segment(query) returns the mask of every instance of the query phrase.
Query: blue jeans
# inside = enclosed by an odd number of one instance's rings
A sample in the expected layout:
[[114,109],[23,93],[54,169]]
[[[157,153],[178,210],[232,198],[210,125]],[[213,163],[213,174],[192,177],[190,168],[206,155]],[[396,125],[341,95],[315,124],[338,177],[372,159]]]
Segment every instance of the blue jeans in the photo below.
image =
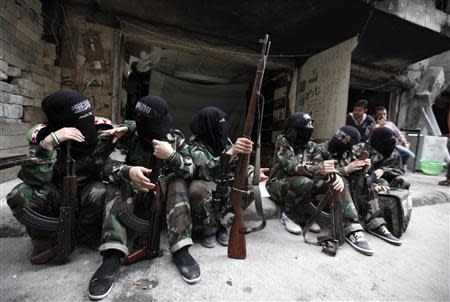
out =
[[395,147],[398,151],[399,152],[402,159],[402,162],[404,165],[408,163],[409,158],[415,158],[415,154],[410,150],[406,147],[402,145],[398,144]]

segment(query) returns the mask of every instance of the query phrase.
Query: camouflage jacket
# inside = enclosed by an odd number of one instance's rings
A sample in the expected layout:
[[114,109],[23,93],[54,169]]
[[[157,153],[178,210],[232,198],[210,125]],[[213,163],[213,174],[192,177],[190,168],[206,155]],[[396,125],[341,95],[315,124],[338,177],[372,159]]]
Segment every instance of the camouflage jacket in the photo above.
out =
[[[66,159],[60,147],[56,147],[52,150],[44,149],[41,145],[37,143],[37,136],[38,132],[47,126],[44,124],[38,124],[29,130],[27,137],[30,144],[30,154],[31,160],[23,164],[17,176],[27,184],[33,186],[40,186],[51,183],[61,188],[63,178],[66,174]],[[101,180],[102,176],[102,172],[106,164],[111,161],[109,157],[114,149],[111,139],[99,137],[98,145],[90,155],[76,161],[76,173],[78,184],[83,185],[92,180]],[[96,118],[96,124],[101,123],[103,125],[111,125],[110,121],[102,118],[101,122]],[[96,128],[100,130],[101,126]]]
[[390,157],[385,159],[382,154],[377,151],[373,147],[369,146],[368,148],[369,156],[370,160],[371,158],[372,165],[369,171],[370,173],[378,169],[382,169],[384,173],[383,174],[382,178],[386,179],[386,180],[390,181],[395,177],[404,175],[404,171],[402,169],[402,162],[401,157],[398,151],[394,149]]
[[310,141],[304,146],[297,148],[292,147],[284,135],[280,134],[277,138],[275,144],[274,164],[269,175],[269,181],[285,178],[291,176],[306,176],[312,178],[319,177],[320,166],[323,161],[326,154],[326,150],[323,145]]
[[[196,169],[194,176],[195,179],[200,179],[208,181],[214,181],[220,176],[221,172],[221,155],[217,156],[214,156],[210,147],[198,139],[194,136],[191,136],[189,143],[189,151]],[[225,172],[226,173],[230,173],[235,166],[236,162],[236,157],[229,165]],[[228,141],[223,152],[223,154],[227,152],[233,145],[229,138]]]
[[[113,180],[122,177],[128,178],[128,172],[131,166],[143,166],[147,168],[151,168],[150,160],[153,156],[153,154],[149,154],[147,150],[146,152],[140,143],[138,134],[136,131],[136,125],[134,121],[125,121],[125,126],[129,128],[129,130],[126,135],[121,138],[116,144],[116,148],[126,155],[125,164],[120,165],[114,164],[108,166],[107,177]],[[174,156],[167,160],[163,161],[163,174],[175,173],[178,176],[184,179],[190,179],[194,173],[194,167],[184,136],[181,131],[172,128],[166,136],[166,141],[170,143],[172,147],[176,152]]]

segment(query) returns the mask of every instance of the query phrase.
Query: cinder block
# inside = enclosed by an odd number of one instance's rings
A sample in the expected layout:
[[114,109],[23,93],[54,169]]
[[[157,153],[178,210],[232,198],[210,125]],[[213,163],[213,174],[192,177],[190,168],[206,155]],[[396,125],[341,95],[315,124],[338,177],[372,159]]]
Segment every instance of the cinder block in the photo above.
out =
[[1,107],[0,113],[0,117],[2,117],[12,119],[17,119],[22,117],[23,111],[23,107],[19,105],[11,104],[0,104],[0,109]]

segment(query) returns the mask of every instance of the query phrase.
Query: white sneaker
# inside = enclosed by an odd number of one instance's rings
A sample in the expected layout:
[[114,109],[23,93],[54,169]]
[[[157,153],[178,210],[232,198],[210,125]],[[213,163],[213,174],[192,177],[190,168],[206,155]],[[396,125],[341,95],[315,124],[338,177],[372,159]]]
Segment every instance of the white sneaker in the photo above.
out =
[[293,221],[288,218],[284,212],[283,211],[281,218],[281,222],[285,227],[286,231],[296,235],[300,235],[302,232],[302,230],[300,226]]

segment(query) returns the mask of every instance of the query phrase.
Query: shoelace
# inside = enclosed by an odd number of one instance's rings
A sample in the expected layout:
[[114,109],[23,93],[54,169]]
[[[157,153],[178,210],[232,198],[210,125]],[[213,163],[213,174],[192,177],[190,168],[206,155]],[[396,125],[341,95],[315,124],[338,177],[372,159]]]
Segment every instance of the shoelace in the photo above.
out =
[[358,231],[360,232],[355,232],[353,235],[355,239],[356,242],[362,241],[366,241],[365,240],[363,233],[364,232]]

